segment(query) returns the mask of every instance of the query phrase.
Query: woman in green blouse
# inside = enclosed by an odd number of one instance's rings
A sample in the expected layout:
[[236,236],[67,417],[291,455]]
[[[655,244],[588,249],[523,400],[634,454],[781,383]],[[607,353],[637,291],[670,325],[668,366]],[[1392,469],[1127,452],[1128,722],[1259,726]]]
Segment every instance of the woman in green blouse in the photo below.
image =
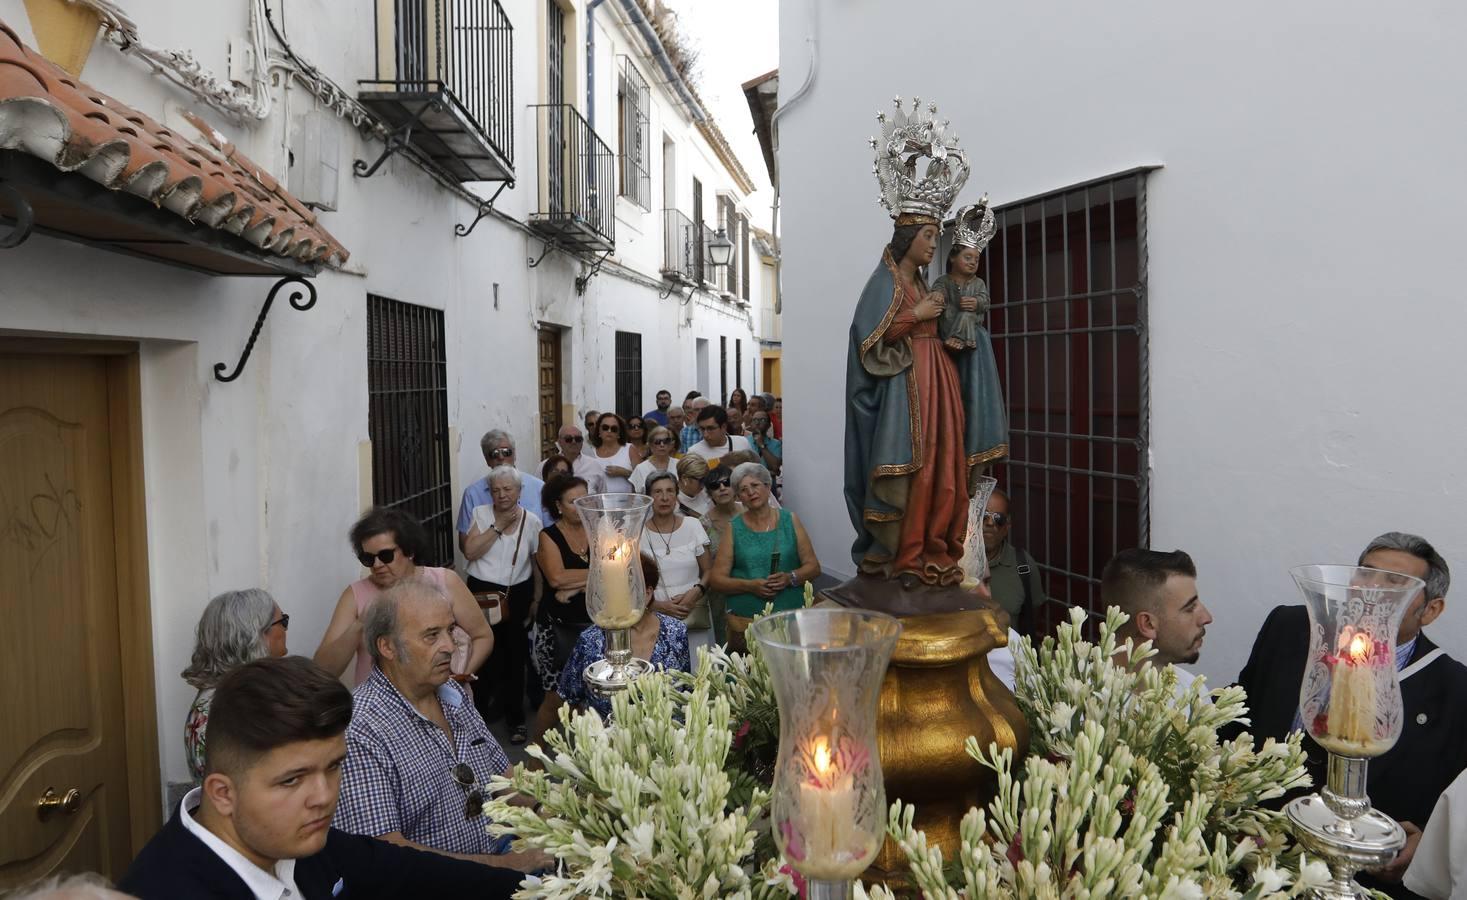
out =
[[759,463],[747,462],[734,468],[730,481],[745,509],[722,530],[709,586],[726,596],[726,618],[729,649],[737,651],[746,650],[744,632],[754,617],[771,601],[777,611],[803,606],[803,586],[822,572],[808,536],[798,518],[789,509],[774,509],[768,506],[773,482],[769,471]]

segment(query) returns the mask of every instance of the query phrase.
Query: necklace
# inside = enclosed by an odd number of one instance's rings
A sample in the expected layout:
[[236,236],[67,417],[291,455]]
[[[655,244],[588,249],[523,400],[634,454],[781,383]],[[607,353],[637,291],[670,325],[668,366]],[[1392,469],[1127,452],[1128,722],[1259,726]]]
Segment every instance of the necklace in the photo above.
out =
[[671,536],[675,535],[678,529],[675,516],[673,521],[674,527],[672,533],[665,533],[658,528],[654,527],[657,523],[655,518],[648,523],[647,529],[659,537],[665,551],[665,556],[670,556],[671,552]]
[[577,550],[571,540],[571,532],[565,527],[565,523],[562,523],[561,531],[562,535],[565,539],[567,547],[570,549],[572,553],[583,561],[589,563],[589,537],[585,535],[583,526],[574,529],[579,531],[586,542],[583,549]]

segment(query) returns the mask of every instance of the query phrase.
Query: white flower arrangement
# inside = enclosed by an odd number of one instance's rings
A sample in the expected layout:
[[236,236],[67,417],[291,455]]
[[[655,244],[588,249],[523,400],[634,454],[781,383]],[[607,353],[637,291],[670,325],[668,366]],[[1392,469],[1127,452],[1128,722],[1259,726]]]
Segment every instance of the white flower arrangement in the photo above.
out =
[[[912,826],[914,809],[897,802],[891,808],[887,831],[909,857],[911,883],[929,900],[989,898],[1274,898],[1299,896],[1330,877],[1322,863],[1304,858],[1290,842],[1282,815],[1260,805],[1308,782],[1299,736],[1255,750],[1248,735],[1220,742],[1218,728],[1243,720],[1245,696],[1238,687],[1205,694],[1201,678],[1180,693],[1172,667],[1135,666],[1153,656],[1150,646],[1119,645],[1115,635],[1126,617],[1112,609],[1095,644],[1083,640],[1081,611],[1036,648],[1025,638],[1015,644],[1016,697],[1032,728],[1030,755],[1016,764],[1011,752],[968,740],[965,750],[997,774],[998,793],[984,810],[971,809],[961,824],[959,857],[952,865]],[[558,860],[556,874],[526,879],[516,897],[763,898],[790,896],[800,889],[768,836],[765,764],[772,760],[778,725],[768,671],[757,652],[741,655],[706,651],[695,674],[651,673],[613,701],[613,724],[604,724],[594,712],[561,711],[564,733],[547,734],[547,748],[531,747],[544,772],[518,767],[490,784],[495,795],[486,806],[495,833],[514,833],[520,845],[542,848]],[[893,898],[887,887],[857,887],[859,897]],[[536,802],[539,812],[509,802],[515,794]]]

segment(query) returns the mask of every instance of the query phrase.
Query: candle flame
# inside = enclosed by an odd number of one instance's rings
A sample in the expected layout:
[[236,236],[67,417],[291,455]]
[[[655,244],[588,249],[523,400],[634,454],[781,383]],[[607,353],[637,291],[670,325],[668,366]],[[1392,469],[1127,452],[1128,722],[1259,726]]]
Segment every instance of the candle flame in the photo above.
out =
[[824,776],[831,770],[832,758],[827,739],[821,736],[815,742],[812,755],[812,761],[819,775]]
[[1347,653],[1352,663],[1359,665],[1368,661],[1372,647],[1372,642],[1368,636],[1361,632],[1357,632],[1350,640]]

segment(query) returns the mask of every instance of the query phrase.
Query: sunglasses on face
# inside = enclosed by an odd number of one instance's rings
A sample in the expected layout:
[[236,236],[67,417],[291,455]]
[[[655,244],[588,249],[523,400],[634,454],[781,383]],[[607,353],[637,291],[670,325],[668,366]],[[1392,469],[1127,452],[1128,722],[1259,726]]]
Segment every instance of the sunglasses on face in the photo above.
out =
[[458,785],[468,791],[465,803],[465,819],[472,819],[483,813],[484,798],[478,787],[476,778],[472,769],[466,763],[457,763],[451,771],[451,777]]
[[288,631],[290,620],[290,615],[282,613],[280,617],[266,626],[261,632],[268,631],[277,625],[281,626],[283,630]]
[[562,443],[573,444],[578,444],[583,443],[584,439],[582,436],[567,436],[559,438]]
[[710,490],[716,490],[730,486],[731,482],[731,478],[726,477],[713,480],[706,483],[706,487]]
[[393,547],[384,549],[375,553],[363,552],[358,552],[357,557],[362,566],[370,568],[374,565],[374,562],[379,562],[384,565],[389,565],[394,561],[398,548]]
[[602,432],[614,432],[619,431],[619,426],[614,424],[604,424],[599,427]]
[[634,421],[628,423],[628,428],[633,429],[640,430],[644,428],[643,423]]
[[652,445],[669,445],[673,443],[672,438],[657,438],[652,440]]
[[513,456],[515,452],[512,448],[501,448],[499,449],[491,450],[488,455],[492,458],[507,458]]
[[1009,522],[1009,518],[1007,514],[999,512],[985,512],[983,517],[985,522],[991,523],[998,528],[1005,527]]

